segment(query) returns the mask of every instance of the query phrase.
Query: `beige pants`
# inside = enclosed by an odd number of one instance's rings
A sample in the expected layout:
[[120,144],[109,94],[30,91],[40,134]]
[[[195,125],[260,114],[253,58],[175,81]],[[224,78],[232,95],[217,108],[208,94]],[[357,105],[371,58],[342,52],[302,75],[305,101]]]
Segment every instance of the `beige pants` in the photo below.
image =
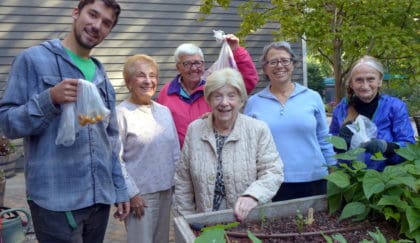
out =
[[131,213],[125,221],[125,224],[127,232],[127,243],[167,243],[169,239],[170,209],[173,189],[168,190],[149,194],[140,195],[145,199],[147,205],[144,216],[141,219],[135,218]]

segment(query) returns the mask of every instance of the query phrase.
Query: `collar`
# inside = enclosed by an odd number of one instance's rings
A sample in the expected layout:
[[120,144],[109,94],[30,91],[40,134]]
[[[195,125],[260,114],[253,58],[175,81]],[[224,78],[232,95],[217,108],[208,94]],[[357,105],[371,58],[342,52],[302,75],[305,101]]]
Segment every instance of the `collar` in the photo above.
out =
[[179,73],[171,82],[168,88],[167,94],[170,95],[177,95],[181,97],[182,99],[188,103],[192,103],[196,100],[203,96],[204,96],[204,88],[205,80],[201,80],[198,86],[192,93],[188,95],[188,93],[182,88],[181,81],[181,77]]

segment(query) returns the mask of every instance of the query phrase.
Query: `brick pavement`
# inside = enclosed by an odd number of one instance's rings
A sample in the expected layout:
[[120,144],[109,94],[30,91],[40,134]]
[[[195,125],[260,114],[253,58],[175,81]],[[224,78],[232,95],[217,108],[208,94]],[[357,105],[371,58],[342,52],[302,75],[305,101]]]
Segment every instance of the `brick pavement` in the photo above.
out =
[[[4,200],[4,206],[12,208],[25,208],[29,213],[29,209],[25,199],[25,189],[24,176],[23,172],[17,172],[13,177],[7,178],[6,185]],[[112,217],[114,209],[112,209],[105,238],[104,243],[126,243],[126,235],[125,228],[123,222],[120,222]],[[27,234],[27,243],[38,243],[33,234]],[[174,242],[173,226],[171,227],[170,240],[169,242]]]

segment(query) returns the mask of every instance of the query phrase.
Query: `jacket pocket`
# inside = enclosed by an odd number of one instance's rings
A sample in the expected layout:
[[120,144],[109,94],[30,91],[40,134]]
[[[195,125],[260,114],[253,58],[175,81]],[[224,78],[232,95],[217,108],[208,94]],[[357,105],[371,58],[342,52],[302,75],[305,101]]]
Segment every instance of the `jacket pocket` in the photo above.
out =
[[61,83],[61,78],[57,76],[42,76],[41,78],[43,85],[47,88],[52,87],[59,83],[60,81]]

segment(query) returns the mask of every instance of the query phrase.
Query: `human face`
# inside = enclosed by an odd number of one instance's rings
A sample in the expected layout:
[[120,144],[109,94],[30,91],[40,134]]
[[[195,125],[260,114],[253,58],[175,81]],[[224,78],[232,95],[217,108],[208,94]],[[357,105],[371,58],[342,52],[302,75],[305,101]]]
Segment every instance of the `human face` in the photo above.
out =
[[183,82],[197,84],[199,83],[204,72],[204,62],[200,54],[195,54],[193,55],[181,55],[179,59],[179,61],[176,65],[177,69],[182,77]]
[[[277,49],[271,48],[267,53],[266,57],[267,63],[264,64],[263,69],[264,73],[268,76],[271,84],[278,84],[291,82],[292,78],[292,73],[294,69],[294,65],[291,59],[291,54],[286,51],[287,50],[281,49]],[[277,64],[272,66],[268,63],[275,63],[277,60]],[[288,63],[287,61],[291,61],[289,63],[288,65],[284,65],[281,63]]]
[[141,62],[135,62],[133,65],[133,69],[135,70],[130,77],[127,83],[127,86],[131,93],[130,100],[134,103],[141,105],[150,104],[152,96],[154,95],[157,87],[157,81],[158,77],[157,70],[151,65],[147,63]]
[[83,48],[89,50],[102,42],[105,38],[111,31],[114,23],[116,19],[113,9],[105,5],[104,1],[95,1],[94,3],[86,5],[81,11],[76,7],[73,11],[73,20],[74,18],[73,30],[74,36],[78,45]]
[[213,116],[214,118],[214,122],[215,126],[220,125],[220,127],[224,127],[227,123],[229,125],[233,125],[238,115],[239,111],[243,104],[241,99],[240,94],[237,89],[230,85],[226,85],[216,90],[211,93],[209,98]]
[[351,80],[349,85],[359,99],[366,103],[370,103],[378,93],[379,89],[382,85],[382,81],[380,73],[375,69],[366,64],[361,64],[354,69],[353,70],[351,76]]

